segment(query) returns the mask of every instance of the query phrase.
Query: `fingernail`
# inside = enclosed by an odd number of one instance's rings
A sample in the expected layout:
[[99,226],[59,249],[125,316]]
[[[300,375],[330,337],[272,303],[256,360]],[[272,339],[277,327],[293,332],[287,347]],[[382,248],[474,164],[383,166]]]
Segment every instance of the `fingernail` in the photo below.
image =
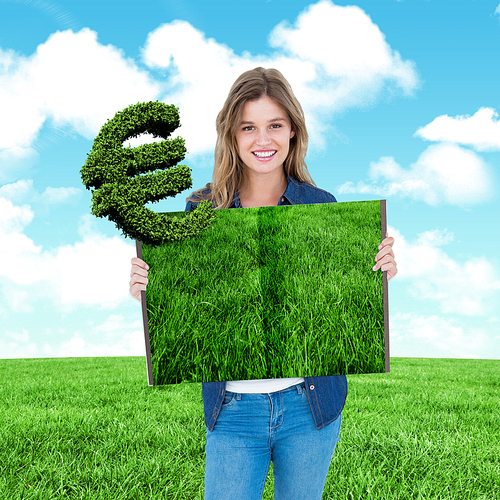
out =
[[376,266],[377,265],[373,266],[372,270],[375,271],[376,269],[375,270]]

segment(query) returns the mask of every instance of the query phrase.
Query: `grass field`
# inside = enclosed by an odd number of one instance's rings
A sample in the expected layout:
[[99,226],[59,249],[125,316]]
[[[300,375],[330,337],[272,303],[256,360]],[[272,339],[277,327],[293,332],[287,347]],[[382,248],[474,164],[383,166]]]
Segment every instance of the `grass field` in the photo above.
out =
[[187,381],[192,382],[296,377],[346,374],[381,373],[385,371],[383,294],[383,275],[371,271],[381,238],[381,201],[360,202],[250,208],[242,210],[222,210],[217,212],[217,220],[195,238],[154,247],[142,245],[142,257],[150,266],[146,293],[153,376],[156,385]]
[[[200,382],[148,387],[145,357],[123,357],[119,358],[79,358],[0,360],[0,499],[7,499],[176,499],[203,500],[205,426]],[[329,472],[323,499],[461,499],[500,499],[500,421],[499,417],[500,361],[402,358],[391,358],[391,373],[348,376],[349,392],[342,416],[342,429]],[[263,499],[272,499],[273,484],[271,468]]]

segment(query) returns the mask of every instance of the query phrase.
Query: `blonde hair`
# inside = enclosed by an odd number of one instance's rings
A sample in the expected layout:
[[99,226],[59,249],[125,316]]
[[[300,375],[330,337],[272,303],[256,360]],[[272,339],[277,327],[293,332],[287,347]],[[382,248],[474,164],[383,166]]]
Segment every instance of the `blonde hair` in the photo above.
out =
[[[263,96],[267,96],[286,111],[291,124],[291,129],[295,134],[290,140],[289,153],[283,165],[286,174],[301,182],[307,182],[316,186],[310,175],[305,162],[305,157],[307,152],[308,138],[303,111],[288,82],[278,70],[259,67],[243,73],[234,83],[224,104],[216,119],[217,140],[215,150],[215,161],[213,173],[213,182],[207,183],[205,187],[194,192],[185,200],[196,202],[206,199],[212,200],[213,206],[217,208],[228,208],[232,201],[235,191],[240,188],[243,174],[243,163],[239,156],[236,138],[236,132],[241,120],[244,105],[249,101],[257,100]],[[201,193],[207,188],[211,191],[208,195]]]

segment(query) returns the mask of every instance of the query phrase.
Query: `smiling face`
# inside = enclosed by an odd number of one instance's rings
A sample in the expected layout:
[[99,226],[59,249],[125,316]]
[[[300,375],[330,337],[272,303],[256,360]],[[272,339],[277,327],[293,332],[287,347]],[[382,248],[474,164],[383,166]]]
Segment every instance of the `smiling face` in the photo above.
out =
[[295,134],[291,128],[291,124],[286,111],[267,96],[263,96],[257,100],[249,101],[244,105],[241,120],[236,133],[236,138],[239,155],[245,167],[245,175],[258,176],[268,174],[277,174],[281,175],[283,163],[287,157],[289,150],[290,140]]

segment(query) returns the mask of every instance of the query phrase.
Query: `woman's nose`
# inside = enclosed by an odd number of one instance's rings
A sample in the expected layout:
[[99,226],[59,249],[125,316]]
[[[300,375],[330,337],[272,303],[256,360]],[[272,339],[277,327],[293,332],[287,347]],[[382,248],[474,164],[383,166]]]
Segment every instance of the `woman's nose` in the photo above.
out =
[[256,142],[257,145],[262,146],[267,145],[271,143],[271,139],[269,134],[267,130],[260,130],[258,134]]

